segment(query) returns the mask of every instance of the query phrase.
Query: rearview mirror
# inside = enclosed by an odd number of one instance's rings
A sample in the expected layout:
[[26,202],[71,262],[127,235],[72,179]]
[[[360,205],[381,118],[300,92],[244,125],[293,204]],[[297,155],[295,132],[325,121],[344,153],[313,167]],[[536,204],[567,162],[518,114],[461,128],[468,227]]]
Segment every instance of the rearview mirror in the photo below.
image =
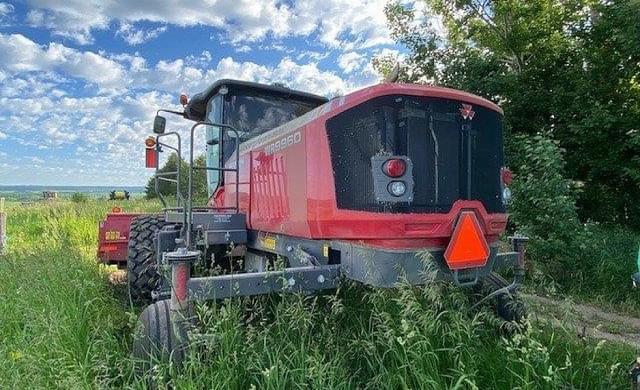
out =
[[162,117],[163,116],[156,115],[154,121],[153,128],[153,132],[156,134],[163,134],[165,130],[166,122],[166,118]]

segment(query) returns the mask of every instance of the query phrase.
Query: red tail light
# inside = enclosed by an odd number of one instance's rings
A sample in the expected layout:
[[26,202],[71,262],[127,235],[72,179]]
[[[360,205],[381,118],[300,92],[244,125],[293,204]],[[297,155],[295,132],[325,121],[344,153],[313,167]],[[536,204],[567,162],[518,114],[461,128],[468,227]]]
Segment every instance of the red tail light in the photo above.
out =
[[401,159],[389,159],[384,163],[382,167],[383,171],[387,176],[395,178],[400,177],[406,172],[406,162]]
[[158,154],[156,149],[154,148],[146,148],[145,160],[145,164],[146,168],[157,168],[158,166]]

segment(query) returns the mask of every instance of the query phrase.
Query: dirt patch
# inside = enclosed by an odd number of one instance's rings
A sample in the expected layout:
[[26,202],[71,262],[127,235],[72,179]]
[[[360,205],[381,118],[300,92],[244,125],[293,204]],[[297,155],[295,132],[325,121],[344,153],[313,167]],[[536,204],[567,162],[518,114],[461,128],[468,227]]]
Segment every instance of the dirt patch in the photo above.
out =
[[572,302],[571,300],[557,300],[546,297],[524,294],[523,297],[531,307],[534,319],[549,322],[554,326],[571,329],[579,336],[583,338],[587,337],[627,344],[640,349],[640,319],[604,311],[592,305]]

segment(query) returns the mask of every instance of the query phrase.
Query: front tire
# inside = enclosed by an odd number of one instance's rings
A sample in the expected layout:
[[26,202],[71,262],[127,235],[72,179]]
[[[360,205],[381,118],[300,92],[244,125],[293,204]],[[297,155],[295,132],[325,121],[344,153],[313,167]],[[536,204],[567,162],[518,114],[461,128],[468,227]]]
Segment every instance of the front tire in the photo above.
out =
[[134,302],[150,302],[152,299],[151,293],[157,288],[160,280],[160,275],[157,268],[155,241],[156,232],[166,225],[163,217],[159,215],[142,215],[132,219],[129,238],[128,246],[127,269],[129,293],[131,298]]
[[146,307],[139,317],[137,328],[134,335],[134,339],[132,351],[132,355],[137,365],[139,374],[145,374],[157,363],[165,364],[172,362],[178,366],[181,364],[184,356],[184,343],[186,339],[186,333],[181,329],[177,329],[173,322],[171,321],[170,300],[161,300]]

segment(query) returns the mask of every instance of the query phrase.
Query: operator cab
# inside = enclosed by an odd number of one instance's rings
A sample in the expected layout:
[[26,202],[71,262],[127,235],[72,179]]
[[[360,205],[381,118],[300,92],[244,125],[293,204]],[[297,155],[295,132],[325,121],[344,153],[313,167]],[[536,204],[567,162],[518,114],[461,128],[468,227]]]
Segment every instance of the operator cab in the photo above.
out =
[[[206,158],[208,167],[223,167],[225,163],[234,153],[237,142],[243,142],[260,135],[300,116],[327,102],[325,97],[289,89],[278,85],[267,85],[250,82],[224,79],[216,82],[204,91],[194,96],[185,107],[185,117],[192,120],[226,124],[234,127],[240,133],[240,140],[236,140],[230,131],[222,131],[219,127],[209,126],[206,130]],[[219,185],[223,185],[224,176],[215,170],[207,170],[207,177],[208,192],[210,197]]]

